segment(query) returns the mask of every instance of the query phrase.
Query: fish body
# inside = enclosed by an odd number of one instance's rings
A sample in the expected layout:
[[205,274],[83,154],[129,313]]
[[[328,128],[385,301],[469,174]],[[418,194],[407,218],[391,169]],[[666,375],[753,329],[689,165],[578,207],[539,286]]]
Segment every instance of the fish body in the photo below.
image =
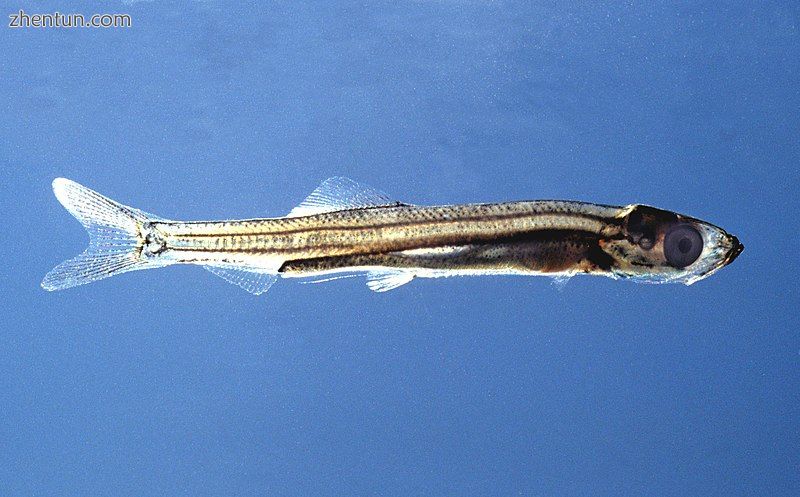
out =
[[744,248],[735,237],[709,223],[661,209],[635,204],[621,207],[570,201],[535,201],[435,206],[416,206],[392,200],[382,193],[344,178],[330,178],[286,217],[227,221],[184,222],[164,220],[113,201],[65,178],[54,180],[54,192],[63,205],[84,224],[90,236],[90,247],[79,257],[63,263],[48,274],[42,284],[48,290],[71,287],[126,271],[176,264],[197,264],[255,294],[265,292],[278,276],[298,278],[334,278],[345,275],[366,273],[370,289],[386,291],[420,277],[497,274],[545,275],[559,278],[588,274],[653,282],[679,282],[690,284],[729,264]]

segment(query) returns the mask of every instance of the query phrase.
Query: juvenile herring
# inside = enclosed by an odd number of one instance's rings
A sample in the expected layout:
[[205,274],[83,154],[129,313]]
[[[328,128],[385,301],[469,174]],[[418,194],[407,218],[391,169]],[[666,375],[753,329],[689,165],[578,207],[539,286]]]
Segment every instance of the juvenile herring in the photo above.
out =
[[392,200],[385,194],[342,177],[325,180],[308,198],[285,217],[241,220],[184,222],[167,220],[118,203],[72,181],[60,177],[53,181],[54,194],[64,207],[84,225],[90,237],[89,247],[80,255],[60,264],[47,274],[41,284],[45,290],[58,290],[84,284],[120,273],[177,264],[196,264],[255,295],[266,292],[279,276],[286,278],[315,278],[317,282],[365,273],[369,288],[378,292],[392,290],[416,278],[496,274],[541,275],[564,279],[580,273],[654,283],[680,282],[688,285],[703,279],[732,262],[744,249],[736,237],[704,221],[645,205],[609,206],[581,202],[548,200],[437,206],[418,206]]

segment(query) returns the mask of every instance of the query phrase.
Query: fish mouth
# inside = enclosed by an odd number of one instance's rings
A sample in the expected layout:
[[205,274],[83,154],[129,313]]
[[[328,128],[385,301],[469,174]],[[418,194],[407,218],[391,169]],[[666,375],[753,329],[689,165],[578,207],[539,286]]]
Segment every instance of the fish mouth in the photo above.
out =
[[687,285],[706,278],[732,262],[739,256],[744,249],[744,245],[740,242],[736,236],[731,235],[727,235],[727,240],[730,244],[730,248],[726,252],[724,257],[719,258],[716,263],[710,265],[684,281]]
[[724,260],[722,266],[726,266],[731,263],[741,254],[744,249],[744,245],[740,242],[736,236],[731,235],[730,239],[731,241],[731,247],[726,255]]

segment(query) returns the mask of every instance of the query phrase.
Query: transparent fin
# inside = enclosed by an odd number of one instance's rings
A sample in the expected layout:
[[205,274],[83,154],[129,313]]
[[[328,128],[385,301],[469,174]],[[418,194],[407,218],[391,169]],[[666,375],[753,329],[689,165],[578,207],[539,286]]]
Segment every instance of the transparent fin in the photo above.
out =
[[372,291],[379,292],[385,292],[399,287],[409,282],[415,277],[414,273],[407,271],[394,271],[388,270],[386,271],[371,271],[367,273],[367,285]]
[[203,266],[205,269],[230,283],[238,286],[250,293],[256,295],[264,294],[274,284],[277,279],[277,274],[268,272],[246,269],[236,266]]
[[88,283],[129,271],[161,266],[164,262],[140,258],[142,243],[140,232],[141,225],[153,218],[141,211],[118,203],[94,191],[67,179],[58,178],[53,181],[53,191],[59,201],[85,228],[89,236],[89,245],[81,255],[63,262],[44,276],[41,286],[48,291],[64,289]]
[[572,276],[563,275],[559,275],[552,278],[552,283],[559,292],[563,292]]
[[350,179],[343,177],[333,177],[325,180],[300,204],[289,213],[286,217],[299,217],[350,209],[385,206],[408,205],[391,199],[387,194],[368,186],[360,184]]
[[[344,279],[347,279],[357,277],[362,275],[358,273],[349,273],[347,274],[342,274],[333,276],[321,277],[317,277],[317,279],[309,279],[301,281],[302,284],[315,284],[322,283]],[[313,276],[309,278],[314,278]]]

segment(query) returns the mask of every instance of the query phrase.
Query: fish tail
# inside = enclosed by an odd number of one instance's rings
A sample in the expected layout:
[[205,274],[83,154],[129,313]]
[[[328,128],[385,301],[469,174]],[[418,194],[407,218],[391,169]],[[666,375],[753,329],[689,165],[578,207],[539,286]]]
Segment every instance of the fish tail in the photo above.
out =
[[59,202],[84,226],[89,236],[89,244],[83,253],[58,265],[45,275],[41,285],[47,291],[59,290],[85,284],[125,272],[162,266],[165,262],[147,258],[142,254],[144,245],[143,228],[150,222],[158,218],[136,209],[118,203],[92,190],[65,178],[56,178],[52,184],[54,193]]

